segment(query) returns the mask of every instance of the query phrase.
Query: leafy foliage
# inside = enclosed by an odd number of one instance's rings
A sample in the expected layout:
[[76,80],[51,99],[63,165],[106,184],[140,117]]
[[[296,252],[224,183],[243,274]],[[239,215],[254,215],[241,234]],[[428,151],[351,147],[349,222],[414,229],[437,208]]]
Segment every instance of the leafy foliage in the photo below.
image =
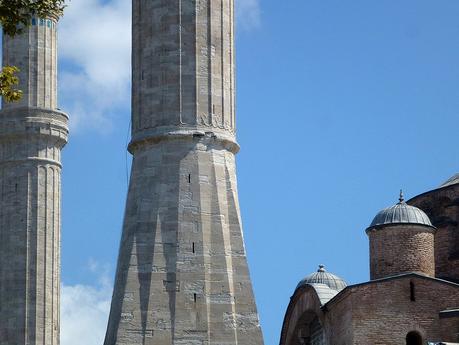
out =
[[[33,17],[45,18],[62,16],[65,5],[65,0],[0,0],[0,24],[2,25],[4,34],[14,36],[22,33],[31,23]],[[19,81],[16,74],[19,70],[13,66],[4,66],[0,72],[0,94],[7,102],[16,101],[20,99],[22,95],[21,91],[13,88]]]
[[51,17],[59,17],[63,15],[63,11],[65,7],[65,0],[0,0],[0,22],[3,28],[4,33],[8,35],[13,36],[22,32],[24,28],[30,25],[31,20],[34,16],[42,18]]
[[19,70],[16,66],[4,66],[0,74],[0,95],[4,97],[7,102],[17,101],[21,99],[22,95],[22,91],[18,90],[14,88],[19,82],[18,78],[16,74]]

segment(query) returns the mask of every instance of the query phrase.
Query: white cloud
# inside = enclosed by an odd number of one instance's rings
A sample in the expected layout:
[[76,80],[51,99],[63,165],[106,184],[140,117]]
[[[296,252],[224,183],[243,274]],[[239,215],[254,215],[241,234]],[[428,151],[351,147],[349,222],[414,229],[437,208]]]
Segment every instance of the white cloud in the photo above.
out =
[[238,28],[244,31],[249,31],[260,27],[261,23],[261,13],[259,0],[236,0],[236,8],[237,20]]
[[[113,124],[113,115],[122,110],[126,111],[130,108],[131,14],[131,0],[75,0],[69,2],[66,11],[59,28],[59,51],[62,67],[60,71],[60,95],[62,108],[70,114],[72,130],[79,129],[95,129],[102,132],[109,132]],[[242,31],[254,30],[260,26],[260,5],[259,0],[236,0],[236,5],[238,28]]]
[[90,262],[90,268],[98,277],[96,286],[82,285],[77,285],[69,286],[64,284],[62,287],[61,302],[61,345],[99,345],[103,344],[108,318],[111,300],[112,288],[108,274],[108,270],[93,262]]
[[121,109],[128,109],[130,102],[130,92],[129,88],[130,80],[131,32],[131,5],[129,0],[113,0],[109,2],[102,2],[98,0],[77,0],[71,1],[60,24],[59,33],[59,45],[61,61],[63,68],[60,73],[60,89],[63,106],[70,115],[72,127],[84,128],[91,127],[104,131],[110,130],[112,122],[111,114]]
[[[70,115],[72,129],[94,129],[104,132],[109,131],[113,123],[112,113],[130,108],[130,80],[131,32],[131,2],[127,0],[102,1],[98,0],[75,0],[70,2],[59,28],[59,51],[62,67],[60,71],[60,94],[62,106]],[[94,262],[90,262],[89,269],[98,276],[97,285],[63,285],[61,297],[61,345],[99,345],[103,343],[107,324],[112,292],[112,285],[107,269]],[[236,0],[239,27],[243,30],[250,30],[260,26],[260,9],[258,0]]]

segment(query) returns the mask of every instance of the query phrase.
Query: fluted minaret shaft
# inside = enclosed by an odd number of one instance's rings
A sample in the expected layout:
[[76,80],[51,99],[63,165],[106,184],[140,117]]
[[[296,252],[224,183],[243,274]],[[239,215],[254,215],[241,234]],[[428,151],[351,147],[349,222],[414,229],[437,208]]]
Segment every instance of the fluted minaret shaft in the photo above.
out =
[[235,157],[238,147],[235,138],[234,83],[234,0],[133,0],[133,55],[132,138],[129,148],[134,157],[128,194],[113,297],[105,345],[175,345],[192,344],[261,345],[263,341],[249,273],[243,239],[236,180]]
[[140,140],[157,136],[177,129],[198,128],[205,131],[211,130],[234,139],[235,124],[234,93],[234,59],[233,0],[179,0],[167,1],[151,0],[147,1],[133,0],[133,71],[132,124],[133,144]]
[[15,103],[4,103],[0,115],[0,345],[59,345],[60,285],[61,167],[61,150],[68,140],[67,115],[57,110],[56,19],[33,19],[32,24],[23,34],[13,37],[3,35],[3,65],[13,65],[19,68],[20,88],[23,92],[22,100]]
[[20,80],[19,89],[23,91],[23,97],[19,102],[3,103],[3,109],[8,109],[24,107],[37,107],[51,109],[57,109],[57,38],[56,21],[52,19],[41,19],[35,18],[30,29],[18,37],[13,38],[3,35],[3,65],[12,65],[18,67],[20,70],[18,75]]

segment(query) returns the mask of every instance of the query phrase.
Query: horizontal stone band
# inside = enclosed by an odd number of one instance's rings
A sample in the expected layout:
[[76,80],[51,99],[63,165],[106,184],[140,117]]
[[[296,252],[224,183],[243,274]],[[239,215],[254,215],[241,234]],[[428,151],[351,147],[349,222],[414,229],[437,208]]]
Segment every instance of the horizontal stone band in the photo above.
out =
[[216,143],[231,152],[236,153],[238,152],[240,148],[234,137],[223,132],[202,130],[202,128],[184,127],[180,129],[176,127],[159,127],[154,129],[134,134],[134,135],[128,147],[129,153],[134,153],[137,149],[147,145],[156,144],[163,141],[178,140],[197,140],[211,144],[212,143]]
[[54,137],[57,141],[61,142],[61,146],[65,145],[68,139],[68,117],[65,113],[55,110],[25,107],[23,108],[16,108],[0,111],[0,141],[29,138],[39,136]]
[[62,168],[62,166],[60,162],[52,159],[37,157],[28,157],[26,158],[21,158],[8,160],[4,160],[0,161],[0,166],[15,164],[30,163],[34,163],[38,165],[54,165],[60,168]]

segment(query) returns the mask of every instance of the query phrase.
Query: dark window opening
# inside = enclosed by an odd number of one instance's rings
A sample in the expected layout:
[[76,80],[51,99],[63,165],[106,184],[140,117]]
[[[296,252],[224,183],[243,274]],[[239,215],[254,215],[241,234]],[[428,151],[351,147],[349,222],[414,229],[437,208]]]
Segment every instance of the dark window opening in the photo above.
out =
[[188,177],[188,183],[191,183],[191,174],[189,174]]
[[195,244],[193,241],[192,246],[192,253],[195,253]]
[[415,300],[416,302],[415,290],[415,286],[413,282],[410,282],[410,300],[414,302]]
[[15,187],[15,192],[19,191],[18,190],[18,185],[16,182]]
[[324,345],[325,343],[324,331],[317,316],[314,316],[314,318],[306,323],[299,331],[298,337],[301,344],[306,345]]
[[406,339],[406,345],[423,345],[423,343],[422,336],[417,332],[412,331],[414,332],[408,332]]
[[195,292],[194,297],[194,303],[198,302],[197,301],[197,295]]

